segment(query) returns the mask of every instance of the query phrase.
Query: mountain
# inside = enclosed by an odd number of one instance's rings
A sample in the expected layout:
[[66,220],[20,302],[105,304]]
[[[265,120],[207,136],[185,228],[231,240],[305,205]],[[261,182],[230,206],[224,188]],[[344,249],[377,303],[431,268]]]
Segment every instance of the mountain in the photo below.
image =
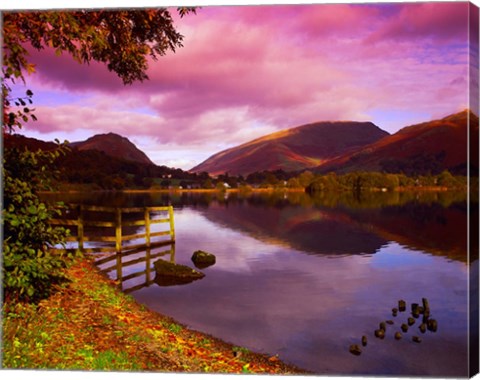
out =
[[[81,142],[76,142],[55,160],[52,169],[56,171],[56,179],[58,183],[69,185],[88,185],[90,189],[113,189],[120,190],[126,188],[149,188],[160,180],[169,182],[161,186],[168,186],[172,182],[177,183],[198,184],[206,178],[182,170],[153,164],[144,153],[137,149],[128,139],[112,134],[106,135],[98,135]],[[5,149],[16,148],[20,149],[51,151],[59,147],[55,142],[48,142],[16,134],[4,134],[3,141]]]
[[194,172],[207,172],[213,176],[227,172],[234,175],[246,175],[253,172],[268,170],[296,171],[317,166],[324,162],[342,154],[351,153],[388,135],[389,134],[370,122],[361,122],[344,121],[340,122],[318,122],[289,129],[270,134],[238,146],[223,151],[212,156],[189,171]]
[[467,158],[468,132],[470,132],[471,150],[470,173],[478,173],[478,152],[479,130],[478,117],[470,111],[465,111],[440,119],[406,127],[394,134],[385,137],[354,152],[347,153],[319,165],[314,171],[325,173],[332,171],[340,173],[355,171],[382,171],[396,173],[402,172],[408,175],[438,173],[446,169],[455,174],[462,175],[467,174]]
[[91,137],[84,141],[70,143],[70,146],[80,151],[95,150],[103,152],[109,156],[139,163],[152,165],[153,163],[144,152],[140,150],[131,142],[126,138],[114,133],[109,133],[105,134],[99,134]]

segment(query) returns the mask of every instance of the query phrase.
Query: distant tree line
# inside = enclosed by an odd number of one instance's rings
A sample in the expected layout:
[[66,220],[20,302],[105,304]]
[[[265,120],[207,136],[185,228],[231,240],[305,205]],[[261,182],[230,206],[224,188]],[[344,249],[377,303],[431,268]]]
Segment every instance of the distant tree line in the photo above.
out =
[[80,151],[76,149],[71,149],[67,154],[56,161],[55,166],[60,173],[58,181],[69,184],[77,184],[90,185],[91,189],[106,190],[145,189],[156,187],[168,187],[174,185],[180,186],[180,181],[185,184],[192,183],[200,183],[209,177],[207,173],[196,174],[178,169],[161,166],[144,164],[119,158],[112,157],[98,150],[88,150]]
[[[463,188],[467,186],[467,177],[458,175],[454,176],[447,169],[436,175],[424,175],[408,176],[402,173],[400,174],[376,172],[353,172],[345,174],[337,174],[333,172],[326,174],[316,174],[308,170],[301,172],[291,173],[287,173],[281,170],[275,171],[263,171],[250,174],[245,178],[241,176],[238,177],[226,175],[220,176],[217,179],[232,187],[237,187],[241,188],[247,186],[252,188],[297,189],[305,189],[311,193],[325,191],[352,190],[354,191],[373,190],[389,191],[401,188],[435,187],[450,188]],[[478,185],[478,177],[476,177],[474,182]]]
[[313,193],[325,191],[342,189],[343,190],[350,190],[357,192],[368,190],[393,191],[401,188],[406,189],[422,187],[458,189],[467,187],[467,178],[464,176],[454,176],[447,170],[445,170],[438,175],[416,176],[408,176],[404,174],[400,174],[373,172],[354,172],[341,175],[337,175],[334,173],[314,177],[311,182],[306,188],[308,192]]
[[447,170],[435,175],[412,175],[377,172],[353,172],[345,174],[330,173],[326,174],[317,174],[308,170],[301,172],[286,172],[282,170],[254,172],[246,176],[237,176],[226,173],[213,177],[206,172],[198,173],[192,173],[180,169],[154,165],[148,165],[109,156],[102,152],[94,150],[79,151],[72,148],[66,155],[58,158],[56,164],[60,182],[67,184],[78,184],[87,185],[90,189],[107,190],[140,189],[212,189],[223,190],[235,188],[246,191],[256,188],[285,189],[305,189],[311,193],[325,191],[351,190],[355,191],[372,190],[390,191],[400,188],[431,187],[456,188],[466,187],[468,179],[464,176],[454,175]]

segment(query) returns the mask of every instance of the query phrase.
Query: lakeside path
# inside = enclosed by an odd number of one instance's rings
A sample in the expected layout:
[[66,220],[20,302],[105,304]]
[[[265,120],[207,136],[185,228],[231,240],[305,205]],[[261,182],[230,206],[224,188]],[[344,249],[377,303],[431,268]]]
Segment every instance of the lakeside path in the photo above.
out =
[[277,357],[253,353],[242,347],[236,347],[209,335],[190,330],[168,317],[151,311],[118,289],[115,282],[100,274],[89,258],[80,258],[67,270],[68,282],[58,286],[54,294],[37,305],[23,304],[5,304],[3,308],[3,349],[2,368],[14,368],[88,370],[230,373],[301,374],[308,372],[281,362]]

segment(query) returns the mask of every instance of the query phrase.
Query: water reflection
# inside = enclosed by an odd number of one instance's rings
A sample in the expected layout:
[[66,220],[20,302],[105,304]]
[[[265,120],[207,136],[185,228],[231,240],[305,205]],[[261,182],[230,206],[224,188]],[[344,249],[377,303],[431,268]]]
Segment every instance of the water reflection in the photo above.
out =
[[155,260],[166,257],[169,262],[175,263],[175,244],[169,244],[158,247],[148,248],[140,250],[136,250],[119,254],[111,254],[107,256],[99,258],[95,262],[102,272],[118,283],[119,288],[126,293],[131,293],[150,286],[158,281],[154,265]]
[[310,254],[330,255],[373,254],[389,241],[374,233],[370,227],[352,220],[345,214],[334,213],[330,210],[286,205],[278,206],[274,208],[251,204],[247,207],[241,204],[230,204],[228,208],[220,205],[212,205],[208,210],[203,212],[206,218],[220,225],[244,232],[257,239],[267,242],[291,247]]
[[465,203],[455,203],[446,208],[437,203],[431,204],[411,201],[400,205],[393,204],[381,207],[366,207],[358,208],[314,206],[308,207],[277,202],[275,207],[268,207],[261,203],[250,202],[247,207],[241,203],[231,203],[227,206],[213,203],[203,214],[215,223],[244,232],[258,239],[292,247],[307,253],[325,255],[358,254],[373,254],[390,241],[395,241],[410,248],[466,262],[468,258],[467,253],[467,223]]
[[[189,207],[199,210],[210,220],[223,226],[241,231],[266,242],[294,247],[309,254],[332,255],[355,254],[373,254],[390,241],[394,241],[411,248],[465,262],[467,261],[467,207],[466,194],[462,192],[369,192],[358,194],[345,192],[317,194],[313,197],[303,192],[277,192],[240,193],[201,192],[103,193],[44,194],[46,200],[60,200],[77,203],[129,207],[173,205],[176,210]],[[469,216],[472,221],[478,220],[478,207],[472,205]],[[478,258],[478,250],[472,250],[470,262]]]

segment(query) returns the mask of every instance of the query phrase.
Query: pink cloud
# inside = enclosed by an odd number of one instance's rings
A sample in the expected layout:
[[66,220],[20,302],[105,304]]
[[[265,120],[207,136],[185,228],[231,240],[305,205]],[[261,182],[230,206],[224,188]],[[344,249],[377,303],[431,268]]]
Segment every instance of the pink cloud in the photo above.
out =
[[[33,76],[33,81],[40,90],[55,94],[61,105],[55,107],[39,106],[37,113],[40,120],[35,127],[43,133],[54,130],[69,131],[82,128],[94,133],[111,131],[126,135],[149,137],[168,147],[188,146],[194,149],[217,151],[279,129],[321,120],[368,120],[376,109],[444,115],[456,111],[465,100],[468,51],[463,36],[468,27],[462,3],[427,3],[417,4],[351,5],[208,7],[200,9],[197,15],[175,20],[178,28],[185,36],[184,48],[150,63],[148,74],[151,80],[125,87],[118,78],[101,64],[79,65],[67,56],[57,57],[51,49],[32,53],[32,58],[38,65],[38,74]],[[68,104],[59,101],[68,93],[82,94],[82,99]]]
[[359,39],[370,32],[370,30],[378,24],[379,9],[363,5],[335,4],[326,4],[324,5],[317,5],[311,8],[308,6],[303,7],[303,14],[297,20],[295,29],[300,33],[305,33],[311,38],[320,38],[331,37],[336,38],[346,36],[353,37]]
[[383,27],[374,33],[371,37],[371,41],[385,40],[385,39],[394,41],[404,39],[420,41],[423,37],[443,42],[459,41],[465,43],[468,35],[468,18],[469,4],[465,2],[440,3],[429,2],[427,3],[411,3],[403,4],[399,13],[385,23]]
[[135,133],[139,135],[146,134],[150,135],[163,121],[157,116],[143,114],[126,110],[118,110],[96,106],[80,106],[72,104],[53,107],[39,106],[35,107],[35,115],[39,118],[37,122],[28,124],[30,128],[33,128],[42,133],[48,133],[54,131],[64,131],[71,132],[77,130],[90,130],[92,134],[109,132],[113,131],[121,134],[128,135],[132,133],[132,126],[135,126]]
[[93,89],[96,91],[113,92],[122,91],[124,87],[120,78],[114,74],[108,71],[106,65],[97,62],[93,62],[89,64],[80,64],[74,60],[69,54],[65,53],[59,56],[56,55],[54,49],[48,47],[39,51],[32,48],[29,49],[31,62],[35,64],[37,73],[34,75],[36,81],[46,86],[52,86],[64,90],[79,92]]

